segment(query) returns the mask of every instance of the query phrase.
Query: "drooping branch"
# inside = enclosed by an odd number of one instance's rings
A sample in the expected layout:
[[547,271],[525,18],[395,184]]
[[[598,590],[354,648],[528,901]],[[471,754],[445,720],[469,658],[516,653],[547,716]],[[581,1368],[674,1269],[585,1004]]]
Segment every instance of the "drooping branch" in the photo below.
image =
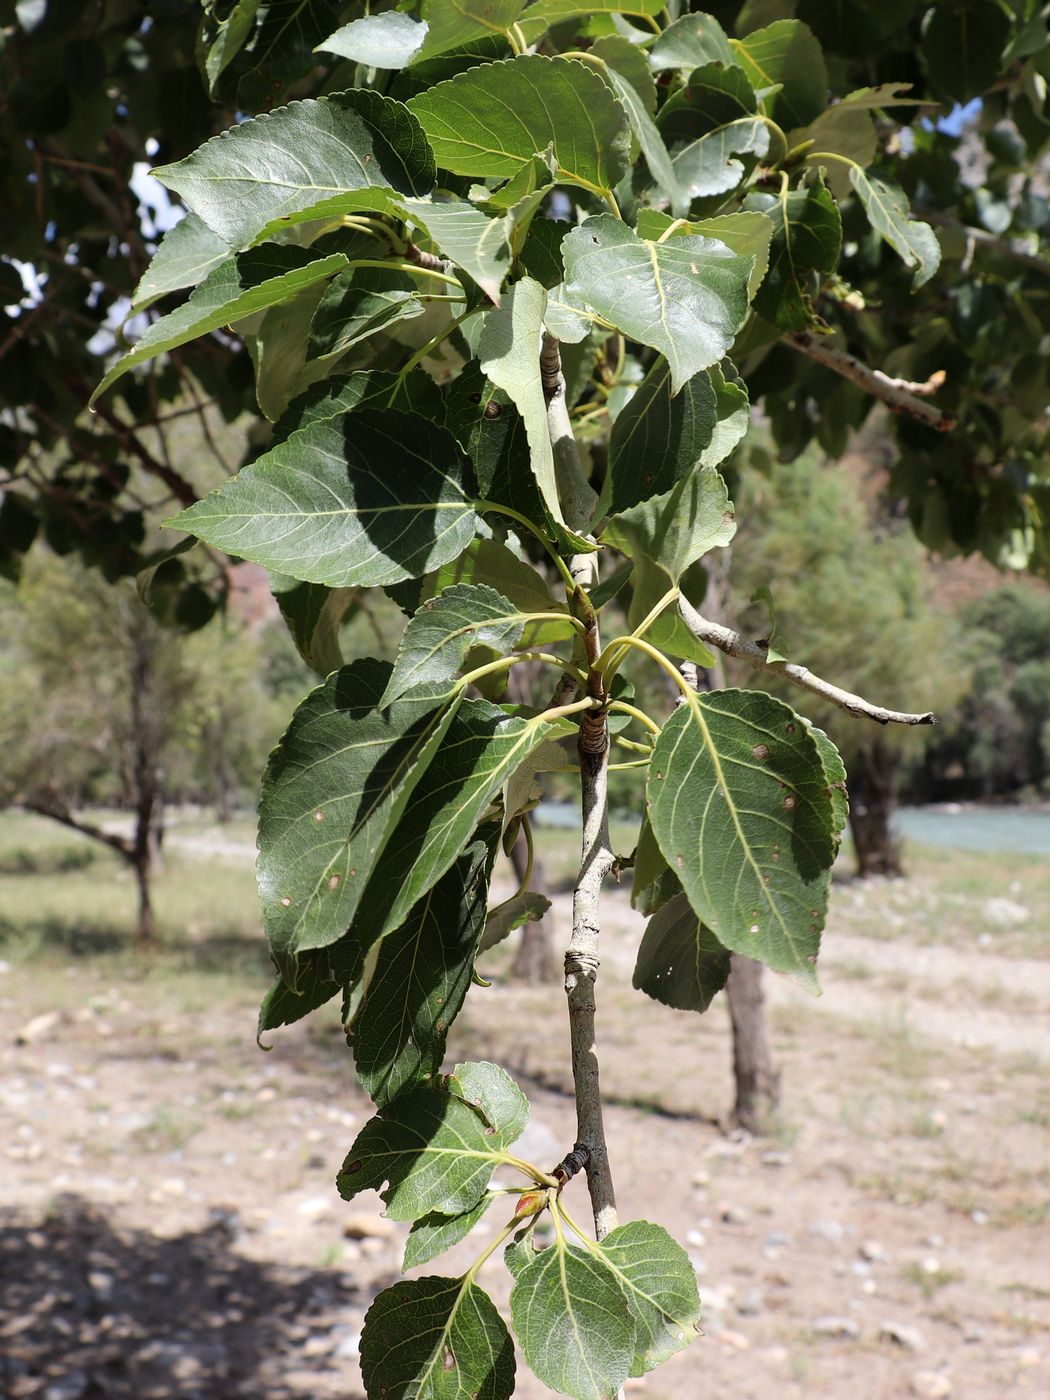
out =
[[704,619],[684,597],[679,597],[679,612],[688,629],[704,644],[744,661],[754,669],[785,678],[803,689],[857,717],[867,718],[883,725],[894,724],[913,726],[936,724],[936,717],[932,712],[916,713],[901,712],[878,706],[815,675],[804,666],[794,663],[770,661],[761,645],[746,638],[729,628]]
[[22,809],[51,819],[82,835],[105,844],[129,861],[133,861],[135,854],[134,843],[120,834],[110,832],[99,826],[76,817],[64,803],[57,799],[28,798],[17,802]]
[[920,384],[893,378],[880,370],[871,368],[846,351],[827,343],[825,339],[807,332],[799,332],[783,336],[784,343],[859,386],[863,391],[884,402],[895,412],[905,414],[939,432],[954,430],[957,422],[952,415],[924,401],[924,397],[935,392],[941,386],[942,378],[935,375],[928,382]]

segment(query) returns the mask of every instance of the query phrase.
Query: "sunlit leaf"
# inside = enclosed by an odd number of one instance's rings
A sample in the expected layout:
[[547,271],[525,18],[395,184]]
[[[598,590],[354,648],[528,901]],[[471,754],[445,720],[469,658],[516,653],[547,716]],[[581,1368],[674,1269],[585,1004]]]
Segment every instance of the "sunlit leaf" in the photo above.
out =
[[940,246],[932,229],[928,224],[911,218],[907,198],[899,187],[882,177],[870,176],[864,171],[850,168],[850,179],[872,225],[899,255],[907,267],[915,269],[913,287],[918,288],[927,282],[939,268],[941,256]]
[[404,1271],[420,1266],[448,1250],[465,1237],[495,1201],[502,1198],[496,1193],[488,1190],[470,1210],[451,1215],[433,1212],[416,1220],[411,1227],[406,1242],[402,1267]]
[[757,30],[734,42],[736,60],[744,67],[756,90],[778,88],[763,104],[766,113],[785,129],[804,126],[818,116],[827,105],[828,75],[822,49],[809,27],[797,19],[783,19]]
[[229,245],[209,228],[195,214],[188,214],[166,232],[133,294],[130,311],[134,313],[147,307],[160,297],[175,291],[197,286],[220,264],[231,257],[232,251]]
[[600,1244],[600,1254],[617,1276],[637,1326],[635,1353],[630,1374],[638,1376],[653,1369],[689,1344],[697,1334],[700,1307],[695,1268],[685,1252],[662,1227],[638,1219],[617,1227]]
[[427,34],[428,24],[396,9],[356,19],[342,27],[317,46],[320,50],[334,54],[365,66],[385,70],[398,70],[406,66],[419,51]]

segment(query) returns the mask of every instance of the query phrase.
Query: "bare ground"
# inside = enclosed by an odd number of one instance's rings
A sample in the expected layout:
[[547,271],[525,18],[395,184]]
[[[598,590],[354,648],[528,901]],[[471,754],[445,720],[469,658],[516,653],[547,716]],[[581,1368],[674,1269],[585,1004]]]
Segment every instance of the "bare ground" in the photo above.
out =
[[[823,962],[824,997],[814,1001],[782,979],[770,979],[774,1043],[783,1078],[784,1106],[769,1138],[736,1138],[722,1126],[731,1097],[727,1019],[721,1006],[702,1018],[668,1012],[629,988],[639,924],[621,892],[612,892],[599,997],[603,1065],[621,1216],[655,1218],[686,1244],[699,1274],[706,1335],[631,1391],[659,1400],[950,1395],[984,1400],[1050,1393],[1050,1025],[1050,969],[1048,933],[997,907],[987,943],[969,927],[956,938],[927,883],[837,886]],[[211,1400],[361,1395],[356,1346],[369,1298],[396,1275],[405,1229],[381,1218],[378,1197],[340,1203],[332,1177],[367,1112],[332,1012],[282,1033],[266,1057],[253,1044],[255,992],[244,983],[170,974],[115,979],[110,965],[83,960],[64,966],[10,965],[0,978],[0,1395],[52,1399]],[[517,1074],[534,1105],[523,1154],[553,1163],[574,1141],[561,991],[510,986],[476,989],[454,1030],[449,1059],[494,1058]],[[486,1268],[494,1295],[505,1297],[504,1271],[495,1261]],[[524,1374],[517,1393],[534,1400],[549,1393]],[[463,1245],[447,1261],[449,1272],[471,1256]],[[582,1182],[571,1209],[587,1214]],[[567,902],[558,899],[559,928],[567,928]]]

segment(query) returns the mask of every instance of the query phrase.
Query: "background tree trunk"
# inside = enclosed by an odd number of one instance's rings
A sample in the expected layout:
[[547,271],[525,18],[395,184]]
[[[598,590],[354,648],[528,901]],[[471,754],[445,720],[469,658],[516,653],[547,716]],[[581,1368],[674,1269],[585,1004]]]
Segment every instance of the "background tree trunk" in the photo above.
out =
[[733,1063],[735,1087],[734,1123],[754,1133],[766,1131],[779,1102],[779,1074],[774,1070],[769,1044],[765,1015],[764,969],[760,963],[733,952],[731,956],[731,970],[726,989],[733,1033]]
[[898,805],[899,764],[897,756],[879,737],[860,751],[849,767],[850,826],[856,855],[858,877],[863,878],[874,875],[899,876],[903,874],[900,848],[892,828],[892,821]]
[[[554,949],[552,921],[549,914],[536,922],[528,922],[522,927],[519,944],[512,965],[510,975],[513,980],[535,983],[551,983],[559,979]],[[523,834],[519,833],[511,852],[511,860],[519,883],[524,879],[527,862],[526,846]],[[534,858],[530,887],[539,893],[545,892],[545,880],[542,862],[538,858]]]

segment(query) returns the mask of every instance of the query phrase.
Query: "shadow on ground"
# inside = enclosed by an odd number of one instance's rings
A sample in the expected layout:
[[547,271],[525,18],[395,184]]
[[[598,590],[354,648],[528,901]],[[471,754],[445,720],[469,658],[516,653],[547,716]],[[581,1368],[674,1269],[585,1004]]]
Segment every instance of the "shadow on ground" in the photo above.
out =
[[355,1325],[367,1301],[345,1276],[335,1271],[277,1267],[245,1259],[231,1249],[237,1229],[235,1216],[218,1212],[210,1227],[169,1239],[142,1232],[115,1230],[107,1219],[78,1197],[61,1197],[45,1221],[33,1228],[0,1213],[0,1394],[13,1400],[35,1396],[55,1400],[228,1400],[249,1395],[284,1400],[310,1393],[303,1345],[313,1336],[325,1342],[315,1362],[318,1394],[335,1369],[349,1379],[355,1369]]

